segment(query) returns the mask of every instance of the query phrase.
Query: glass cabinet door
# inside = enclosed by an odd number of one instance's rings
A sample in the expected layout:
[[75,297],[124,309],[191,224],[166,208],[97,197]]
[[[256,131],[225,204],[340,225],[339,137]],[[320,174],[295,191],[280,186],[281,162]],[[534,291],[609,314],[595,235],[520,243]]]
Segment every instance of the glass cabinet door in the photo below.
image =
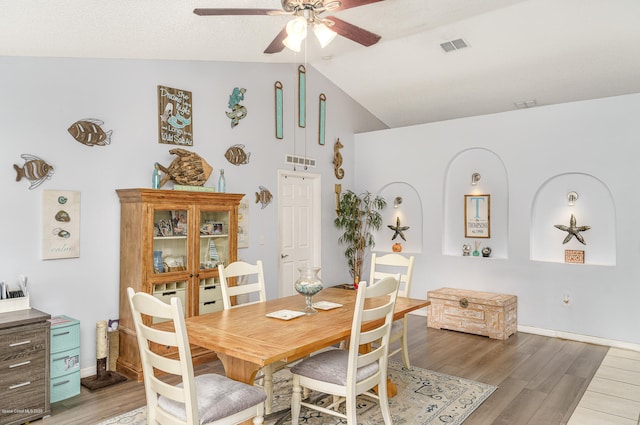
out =
[[199,248],[200,262],[200,270],[205,270],[216,269],[218,265],[228,265],[229,261],[229,211],[200,211],[200,244]]
[[149,254],[153,256],[152,261],[149,263],[153,273],[156,274],[187,270],[189,263],[189,253],[187,236],[189,219],[189,214],[187,210],[160,210],[158,209],[154,211],[154,222],[153,251]]

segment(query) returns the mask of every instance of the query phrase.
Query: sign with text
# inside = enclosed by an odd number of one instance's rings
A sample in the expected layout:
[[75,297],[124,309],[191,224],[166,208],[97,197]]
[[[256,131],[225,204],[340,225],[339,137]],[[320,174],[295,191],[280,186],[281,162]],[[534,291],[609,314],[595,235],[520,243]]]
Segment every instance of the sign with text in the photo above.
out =
[[573,263],[584,264],[584,250],[565,250],[565,263]]
[[159,143],[189,146],[193,146],[192,113],[192,92],[184,90],[161,86],[158,86],[158,109],[159,119],[158,123],[159,135]]
[[465,218],[465,238],[490,238],[490,194],[482,194],[480,195],[465,195],[464,198],[465,206],[464,210]]

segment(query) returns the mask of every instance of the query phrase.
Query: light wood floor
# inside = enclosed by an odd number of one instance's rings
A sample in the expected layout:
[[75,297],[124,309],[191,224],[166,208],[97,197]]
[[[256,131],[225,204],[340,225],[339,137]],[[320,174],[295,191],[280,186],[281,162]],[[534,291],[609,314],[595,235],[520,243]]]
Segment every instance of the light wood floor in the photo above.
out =
[[[412,315],[410,319],[410,354],[412,365],[498,386],[497,390],[465,421],[464,425],[547,425],[566,424],[607,352],[606,347],[522,333],[511,336],[507,341],[500,341],[478,336],[449,331],[426,328],[426,318]],[[128,381],[92,393],[83,387],[80,395],[52,405],[52,416],[32,423],[40,425],[86,425],[93,424],[145,405],[143,383]],[[213,372],[224,373],[218,361],[196,368],[196,373]],[[396,355],[395,361],[402,360]]]

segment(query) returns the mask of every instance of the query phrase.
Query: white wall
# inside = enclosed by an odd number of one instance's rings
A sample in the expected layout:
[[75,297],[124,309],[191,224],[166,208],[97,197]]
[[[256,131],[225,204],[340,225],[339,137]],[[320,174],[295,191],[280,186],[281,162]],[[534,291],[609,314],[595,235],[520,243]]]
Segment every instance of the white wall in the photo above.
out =
[[[428,290],[444,287],[464,288],[514,294],[518,296],[518,325],[636,344],[640,343],[638,300],[640,296],[639,229],[636,215],[640,208],[635,181],[640,151],[640,94],[632,95],[557,105],[361,134],[356,135],[355,188],[376,192],[391,182],[407,182],[419,192],[423,209],[423,236],[405,232],[408,238],[422,238],[423,250],[417,256],[411,296],[426,297]],[[563,264],[561,258],[556,262],[530,261],[530,230],[534,197],[549,178],[567,173],[592,176],[606,185],[615,206],[614,223],[597,226],[590,231],[613,234],[617,245],[615,266]],[[469,258],[458,255],[442,255],[444,182],[448,165],[461,152],[472,147],[481,147],[496,153],[505,165],[508,181],[508,256],[504,259]],[[583,232],[587,245],[566,245],[570,249],[584,249],[587,264],[590,250],[597,250],[600,236],[590,239],[590,233]],[[591,225],[586,219],[598,215],[599,211],[578,218],[578,225]],[[558,192],[558,202],[566,204],[566,192],[564,188]],[[453,218],[463,225],[462,198],[461,209]],[[557,232],[557,243],[560,247],[566,233]],[[568,306],[562,301],[565,293],[570,295]],[[471,240],[460,239],[459,246]]]
[[[276,170],[292,168],[284,164],[285,153],[292,153],[294,148],[294,88],[297,84],[297,64],[278,64],[68,59],[0,57],[0,130],[0,179],[3,183],[3,205],[1,209],[0,278],[15,286],[20,273],[29,277],[32,306],[54,315],[65,314],[81,320],[81,368],[95,367],[95,321],[118,318],[119,270],[119,204],[115,188],[150,187],[153,162],[169,165],[174,157],[167,152],[175,146],[158,143],[157,84],[191,91],[193,95],[194,146],[190,149],[205,158],[216,170],[206,185],[215,185],[220,167],[225,169],[228,192],[247,193],[250,207],[250,248],[239,250],[239,256],[249,261],[263,259],[269,299],[277,296],[277,200],[263,210],[254,200],[259,184],[267,187],[277,197]],[[335,206],[333,161],[333,143],[338,136],[345,146],[342,152],[347,177],[341,182],[346,190],[353,180],[353,133],[386,128],[383,124],[309,66],[307,72],[307,155],[318,159],[318,167],[308,171],[322,175],[323,230],[322,277],[330,285],[350,280],[345,258],[334,246],[338,236],[333,224]],[[81,191],[81,237],[79,258],[43,261],[41,256],[42,190],[49,189]],[[103,130],[113,130],[112,143],[106,147],[88,147],[77,142],[66,132],[71,123],[84,118],[96,118],[104,121]],[[17,182],[12,164],[24,165],[21,155],[27,153],[41,157],[55,167],[53,178],[30,191],[28,181]],[[235,86],[247,88],[244,104],[249,114],[233,130],[227,117],[229,96]],[[278,80],[284,84],[285,140],[277,141],[274,136],[274,83]],[[317,145],[318,97],[322,91],[327,97],[326,146]],[[223,157],[227,147],[243,143],[251,156],[249,165],[233,166]],[[296,154],[304,153],[304,131],[295,134]]]

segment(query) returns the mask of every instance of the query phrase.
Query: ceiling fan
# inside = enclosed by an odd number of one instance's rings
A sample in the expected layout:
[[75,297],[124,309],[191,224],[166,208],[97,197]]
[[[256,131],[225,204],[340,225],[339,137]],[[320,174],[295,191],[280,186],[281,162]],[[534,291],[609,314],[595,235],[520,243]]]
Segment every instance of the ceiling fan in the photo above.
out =
[[196,8],[193,12],[200,16],[249,15],[290,15],[296,17],[286,25],[263,52],[269,54],[281,52],[286,46],[295,51],[300,51],[300,43],[306,36],[307,25],[313,27],[315,33],[323,48],[338,34],[367,47],[376,43],[380,40],[380,36],[357,26],[349,23],[333,16],[320,16],[326,12],[334,12],[378,2],[384,0],[281,0],[283,10],[273,9],[262,9],[250,8],[246,9],[234,8]]

